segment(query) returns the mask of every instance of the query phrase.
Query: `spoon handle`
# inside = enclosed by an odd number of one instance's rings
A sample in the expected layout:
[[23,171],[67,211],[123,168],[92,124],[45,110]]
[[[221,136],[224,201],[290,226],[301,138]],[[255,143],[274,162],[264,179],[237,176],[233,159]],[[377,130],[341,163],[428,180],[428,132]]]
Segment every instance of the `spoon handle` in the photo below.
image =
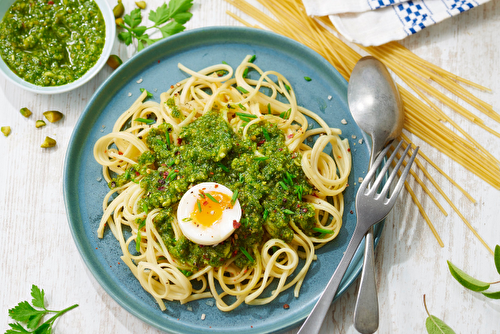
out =
[[371,228],[365,236],[365,244],[363,268],[356,303],[354,314],[354,326],[357,331],[363,334],[372,334],[378,329],[379,321],[379,317],[378,300],[374,266],[374,243],[373,228]]

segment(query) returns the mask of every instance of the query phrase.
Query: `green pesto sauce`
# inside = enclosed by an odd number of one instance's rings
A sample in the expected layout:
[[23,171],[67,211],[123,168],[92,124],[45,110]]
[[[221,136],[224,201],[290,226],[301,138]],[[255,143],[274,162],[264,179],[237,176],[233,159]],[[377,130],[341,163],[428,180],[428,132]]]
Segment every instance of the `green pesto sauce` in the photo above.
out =
[[[191,265],[195,270],[206,265],[219,266],[232,257],[237,257],[234,263],[240,267],[253,264],[241,251],[242,246],[255,260],[255,251],[259,251],[264,242],[270,238],[278,238],[288,243],[293,239],[293,232],[289,222],[292,221],[308,235],[320,235],[313,231],[315,220],[314,208],[309,204],[299,199],[299,192],[304,196],[313,192],[312,186],[308,182],[300,164],[301,156],[287,149],[283,133],[273,124],[265,122],[251,127],[246,140],[234,132],[218,111],[211,111],[182,129],[179,142],[174,143],[166,138],[172,130],[171,125],[164,123],[151,130],[146,139],[147,144],[151,151],[141,155],[139,163],[110,182],[110,187],[116,187],[144,175],[139,185],[147,191],[141,202],[142,211],[149,211],[155,208],[162,208],[161,213],[155,217],[154,222],[171,254],[181,262]],[[184,237],[176,240],[171,224],[176,210],[175,206],[189,187],[202,182],[215,182],[225,185],[234,192],[238,189],[238,199],[242,208],[241,226],[237,228],[230,238],[216,246],[202,246],[195,244]],[[268,159],[256,159],[255,151],[259,152]]]
[[58,86],[72,82],[83,76],[89,69],[95,65],[101,54],[105,43],[105,23],[101,12],[94,0],[17,0],[9,9],[0,24],[0,52],[3,59],[12,71],[26,81],[39,86]]

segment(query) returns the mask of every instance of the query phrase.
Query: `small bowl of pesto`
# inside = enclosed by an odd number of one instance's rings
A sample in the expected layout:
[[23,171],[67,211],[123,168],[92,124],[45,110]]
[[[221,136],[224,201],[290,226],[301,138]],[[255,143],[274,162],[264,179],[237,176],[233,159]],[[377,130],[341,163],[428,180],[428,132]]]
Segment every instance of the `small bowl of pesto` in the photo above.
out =
[[0,70],[11,82],[31,92],[42,94],[55,94],[67,92],[76,88],[87,82],[99,72],[106,62],[111,52],[115,36],[116,29],[112,10],[106,0],[0,0],[0,7],[0,65]]

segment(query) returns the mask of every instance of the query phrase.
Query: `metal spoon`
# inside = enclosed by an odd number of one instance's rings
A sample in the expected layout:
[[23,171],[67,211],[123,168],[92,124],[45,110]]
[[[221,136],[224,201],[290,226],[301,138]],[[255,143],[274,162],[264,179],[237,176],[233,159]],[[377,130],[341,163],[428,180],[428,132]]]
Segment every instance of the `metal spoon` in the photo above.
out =
[[[404,118],[403,109],[403,104],[396,86],[385,65],[372,56],[368,56],[360,59],[353,69],[348,86],[348,104],[353,117],[359,127],[372,138],[372,147],[369,170],[375,159],[386,145],[398,137],[402,131]],[[379,321],[379,312],[374,267],[374,247],[373,228],[365,235],[365,246],[363,267],[354,316],[354,326],[357,331],[363,334],[372,334],[378,329]]]

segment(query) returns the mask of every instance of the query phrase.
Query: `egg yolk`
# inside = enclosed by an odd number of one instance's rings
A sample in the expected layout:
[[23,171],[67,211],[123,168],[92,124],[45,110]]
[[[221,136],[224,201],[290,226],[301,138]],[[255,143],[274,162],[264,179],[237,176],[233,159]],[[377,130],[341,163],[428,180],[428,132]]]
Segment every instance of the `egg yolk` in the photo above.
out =
[[194,210],[191,214],[194,224],[209,227],[219,222],[222,216],[223,212],[226,208],[232,208],[231,201],[231,197],[223,193],[213,191],[206,193],[201,193],[196,205],[195,204]]

